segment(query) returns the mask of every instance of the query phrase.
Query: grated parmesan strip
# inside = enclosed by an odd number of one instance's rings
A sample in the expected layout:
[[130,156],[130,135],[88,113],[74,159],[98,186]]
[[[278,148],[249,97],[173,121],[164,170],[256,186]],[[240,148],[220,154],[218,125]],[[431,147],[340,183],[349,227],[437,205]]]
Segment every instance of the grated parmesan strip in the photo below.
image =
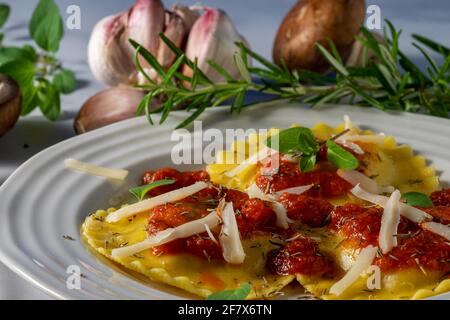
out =
[[282,190],[279,191],[275,193],[278,197],[285,193],[291,194],[298,195],[302,194],[311,189],[314,185],[312,184],[308,185],[306,185],[289,188]]
[[185,238],[204,232],[206,227],[213,228],[220,224],[220,219],[215,211],[213,211],[206,216],[200,219],[194,220],[174,228],[169,228],[159,232],[154,235],[149,237],[143,241],[129,246],[113,249],[111,253],[113,257],[120,258],[127,257],[147,249],[170,242],[177,239]]
[[[416,223],[420,223],[427,220],[431,220],[434,218],[425,212],[414,207],[408,205],[402,202],[400,204],[400,214],[406,218]],[[357,197],[361,199],[378,205],[384,208],[389,198],[384,196],[374,194],[367,191],[361,188],[359,184],[352,189],[351,188],[351,193]]]
[[450,241],[450,227],[446,225],[440,223],[434,222],[425,222],[421,224],[421,227],[426,230],[441,236],[445,238],[446,240]]
[[371,193],[376,194],[386,193],[390,193],[394,192],[395,188],[391,186],[385,186],[387,187],[379,186],[374,180],[359,172],[354,170],[346,171],[339,169],[337,173],[340,177],[348,182],[354,186],[359,185],[365,190]]
[[251,156],[238,165],[238,166],[231,170],[225,173],[226,176],[231,177],[235,176],[242,172],[243,171],[248,167],[251,165],[255,164],[259,161],[265,158],[269,155],[272,150],[271,149],[266,147]]
[[245,258],[245,253],[242,244],[234,210],[233,209],[233,204],[229,202],[226,203],[221,215],[222,221],[222,227],[221,232],[219,236],[219,240],[222,248],[222,253],[224,258],[228,263],[235,264],[240,264],[244,262]]
[[66,159],[64,162],[66,168],[75,171],[84,173],[95,176],[102,177],[106,178],[116,185],[124,181],[128,175],[128,171],[121,169],[115,169],[104,167],[98,166],[88,163],[73,159]]
[[345,136],[345,140],[348,142],[353,142],[357,141],[362,142],[370,142],[380,144],[384,143],[386,137],[385,135],[380,133],[380,134],[359,135],[347,135]]
[[211,231],[211,230],[207,224],[205,222],[204,227],[205,225],[205,229],[207,233],[211,240],[217,244],[218,242],[217,240]]
[[278,227],[285,229],[289,228],[288,227],[288,223],[292,223],[293,221],[287,217],[287,211],[282,204],[276,201],[278,198],[272,195],[266,194],[254,183],[249,186],[247,190],[247,194],[248,194],[250,198],[256,198],[265,201],[269,202],[272,209],[275,212],[277,219],[276,223]]
[[168,192],[152,198],[148,199],[123,207],[116,211],[111,213],[106,217],[105,222],[116,222],[120,220],[139,213],[147,211],[157,206],[181,200],[198,192],[208,187],[208,183],[201,181],[193,184],[189,186]]
[[390,197],[385,206],[384,209],[381,221],[381,225],[379,235],[379,246],[383,253],[386,254],[390,252],[393,248],[397,246],[397,239],[396,235],[400,221],[400,201],[401,195],[399,190],[395,190]]
[[378,248],[373,246],[368,246],[361,250],[358,256],[353,264],[346,274],[337,282],[330,288],[330,294],[333,294],[339,296],[357,280],[363,272],[367,270],[371,266],[374,259],[377,253]]

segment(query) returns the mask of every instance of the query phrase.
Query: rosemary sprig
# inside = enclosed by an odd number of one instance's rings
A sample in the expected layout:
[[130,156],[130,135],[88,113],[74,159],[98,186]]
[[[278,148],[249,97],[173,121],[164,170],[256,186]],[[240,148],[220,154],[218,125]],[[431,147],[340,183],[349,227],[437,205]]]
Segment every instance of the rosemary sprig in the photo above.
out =
[[[336,76],[324,75],[309,71],[290,71],[284,66],[279,66],[267,60],[241,43],[237,43],[238,50],[234,57],[235,64],[240,73],[240,78],[235,78],[213,60],[208,63],[225,78],[223,82],[213,83],[197,66],[197,62],[190,59],[165,36],[160,34],[161,39],[177,56],[174,66],[166,71],[148,51],[133,40],[129,40],[136,50],[136,67],[149,79],[139,62],[138,55],[142,56],[161,78],[158,82],[152,81],[139,87],[149,92],[138,108],[137,114],[145,114],[152,124],[151,114],[157,112],[162,114],[160,123],[164,122],[172,110],[182,108],[192,111],[191,115],[177,126],[185,127],[201,115],[206,108],[213,107],[226,103],[231,105],[230,110],[237,113],[250,104],[244,101],[248,92],[255,91],[272,95],[270,100],[282,100],[299,101],[317,107],[327,103],[339,104],[344,101],[356,105],[374,107],[384,111],[393,110],[427,114],[435,116],[448,118],[450,109],[450,49],[427,38],[414,34],[414,45],[424,57],[429,65],[423,71],[407,57],[399,48],[399,39],[402,31],[397,31],[391,23],[387,21],[384,44],[377,41],[369,30],[363,27],[357,39],[364,47],[365,52],[372,51],[376,57],[375,61],[364,56],[363,67],[346,67],[333,43],[329,41],[329,49],[317,43],[317,48],[335,70]],[[155,110],[149,110],[151,101],[156,96],[163,97],[164,103]],[[178,69],[183,63],[193,70],[191,78],[180,73]],[[443,56],[443,62],[439,65],[427,51],[429,49]],[[247,62],[249,57],[262,65],[257,67],[250,66]]]

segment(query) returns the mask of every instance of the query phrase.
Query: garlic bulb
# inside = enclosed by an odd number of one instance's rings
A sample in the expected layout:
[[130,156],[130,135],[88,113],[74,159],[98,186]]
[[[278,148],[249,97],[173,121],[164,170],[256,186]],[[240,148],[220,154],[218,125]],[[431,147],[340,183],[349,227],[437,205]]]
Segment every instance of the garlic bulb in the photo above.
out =
[[115,122],[134,117],[136,114],[136,109],[140,102],[145,97],[145,92],[125,86],[119,86],[101,91],[88,99],[83,105],[75,119],[74,124],[74,128],[77,134],[80,134],[86,132],[111,124]]
[[88,60],[91,70],[96,78],[101,82],[109,86],[113,86],[123,83],[128,83],[131,75],[135,72],[133,47],[129,44],[128,39],[130,38],[135,40],[152,53],[156,55],[159,45],[159,33],[164,30],[165,18],[165,11],[163,5],[160,0],[137,0],[134,6],[127,11],[114,15],[106,17],[99,21],[92,31],[88,47]]
[[0,136],[1,136],[11,129],[17,121],[20,115],[21,109],[21,97],[20,90],[16,82],[10,78],[4,75],[0,75]]
[[[239,73],[234,61],[234,55],[239,49],[234,42],[242,42],[246,43],[245,39],[239,34],[229,17],[225,12],[218,9],[207,7],[203,7],[203,13],[197,21],[193,25],[187,41],[185,53],[187,57],[194,61],[197,58],[198,67],[214,82],[224,81],[223,77],[209,65],[208,61],[213,60],[224,68],[234,77],[239,78]],[[192,69],[185,65],[183,68],[182,73],[188,77],[192,77]]]

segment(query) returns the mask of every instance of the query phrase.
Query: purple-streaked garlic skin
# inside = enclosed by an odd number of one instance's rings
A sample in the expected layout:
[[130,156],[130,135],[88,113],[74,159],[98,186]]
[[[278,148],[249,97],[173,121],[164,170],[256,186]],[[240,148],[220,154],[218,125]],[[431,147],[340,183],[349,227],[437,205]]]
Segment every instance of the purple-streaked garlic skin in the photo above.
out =
[[[174,13],[169,13],[169,16],[164,35],[179,48],[182,48],[186,40],[189,33],[189,30],[180,16]],[[166,44],[161,41],[160,45],[158,49],[157,60],[166,71],[172,65],[175,60],[176,56],[173,52]]]
[[[235,43],[240,42],[246,43],[245,39],[238,33],[229,17],[224,11],[215,8],[203,7],[203,13],[200,17],[194,24],[188,38],[185,51],[187,57],[193,60],[197,59],[198,67],[214,82],[219,82],[224,81],[223,77],[209,65],[208,61],[213,60],[224,68],[234,77],[239,78],[240,74],[234,63],[234,53],[238,52],[239,50]],[[182,71],[185,76],[192,77],[192,70],[185,65]]]
[[134,50],[129,41],[130,38],[136,41],[152,53],[156,55],[159,47],[159,33],[164,30],[165,18],[165,12],[163,4],[160,0],[137,0],[134,6],[127,11],[114,15],[106,17],[99,21],[94,28],[89,41],[88,50],[88,61],[92,72],[97,80],[108,86],[115,86],[122,83],[130,83],[130,77],[135,72],[136,68],[134,64]]
[[21,111],[21,95],[19,87],[15,81],[8,77],[4,75],[0,75],[0,137],[3,135],[13,127],[17,121],[20,115]]
[[200,16],[197,10],[189,8],[189,7],[179,5],[175,5],[171,8],[171,12],[172,12],[178,15],[183,21],[187,30],[191,30],[194,24],[198,19]]
[[137,0],[135,5],[130,9],[127,32],[128,37],[138,42],[150,52],[155,55],[156,55],[159,45],[159,33],[164,31],[165,23],[165,10],[161,0]]
[[145,91],[126,86],[117,86],[119,87],[109,88],[99,92],[86,101],[81,108],[74,122],[74,128],[77,134],[84,133],[119,121],[131,118],[136,116],[136,110],[138,105],[145,95]]

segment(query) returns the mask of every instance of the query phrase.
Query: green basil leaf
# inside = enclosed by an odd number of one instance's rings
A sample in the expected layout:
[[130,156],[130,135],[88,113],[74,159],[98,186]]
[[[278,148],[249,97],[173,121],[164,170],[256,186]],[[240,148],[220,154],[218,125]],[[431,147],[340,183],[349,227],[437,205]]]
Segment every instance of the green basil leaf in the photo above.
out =
[[2,65],[8,62],[15,60],[26,60],[30,62],[35,63],[37,62],[37,54],[33,47],[32,47],[28,45],[24,45],[22,48],[16,47],[4,47],[0,48],[0,65]]
[[157,187],[172,184],[176,182],[175,180],[169,179],[163,179],[161,180],[155,181],[149,184],[133,188],[132,187],[129,191],[134,195],[135,195],[138,200],[142,200],[147,193],[151,190]]
[[286,153],[301,152],[305,154],[311,154],[318,151],[318,144],[314,137],[313,133],[310,129],[302,127],[294,127],[292,128],[286,129],[279,132],[279,133],[268,138],[266,142],[266,145],[282,153]]
[[402,195],[401,199],[405,200],[408,205],[422,207],[424,208],[433,206],[433,203],[429,197],[425,194],[417,192],[409,192]]
[[302,156],[300,159],[299,165],[301,173],[302,172],[307,172],[312,170],[315,168],[316,160],[316,154],[311,154],[313,155]]
[[71,70],[65,69],[64,69],[55,74],[52,81],[56,88],[61,92],[65,94],[68,94],[74,91],[76,86],[76,79],[74,74]]
[[0,65],[0,72],[11,77],[21,86],[25,86],[33,83],[33,81],[35,74],[35,65],[28,60],[20,59],[10,59],[4,63]]
[[0,4],[0,28],[2,28],[6,22],[9,16],[10,12],[10,7],[6,4]]
[[55,4],[54,0],[40,0],[32,15],[29,25],[29,33],[39,46],[46,51],[55,52],[58,50],[60,42],[64,33],[63,23],[60,15],[58,6]]
[[21,115],[26,115],[33,111],[39,104],[39,100],[37,96],[37,90],[35,86],[31,84],[29,85],[24,87],[24,86],[21,87],[22,101],[21,111]]
[[59,117],[60,113],[60,95],[58,90],[53,84],[46,80],[41,80],[41,85],[38,87],[37,96],[40,110],[44,115],[47,118],[52,121],[54,121]]
[[235,290],[226,290],[218,292],[212,294],[207,297],[207,300],[245,300],[249,293],[250,293],[251,287],[249,283],[245,282],[237,289]]
[[354,155],[347,151],[331,140],[326,141],[327,151],[327,155],[328,161],[340,169],[347,170],[353,170],[359,167],[359,162],[354,156]]

